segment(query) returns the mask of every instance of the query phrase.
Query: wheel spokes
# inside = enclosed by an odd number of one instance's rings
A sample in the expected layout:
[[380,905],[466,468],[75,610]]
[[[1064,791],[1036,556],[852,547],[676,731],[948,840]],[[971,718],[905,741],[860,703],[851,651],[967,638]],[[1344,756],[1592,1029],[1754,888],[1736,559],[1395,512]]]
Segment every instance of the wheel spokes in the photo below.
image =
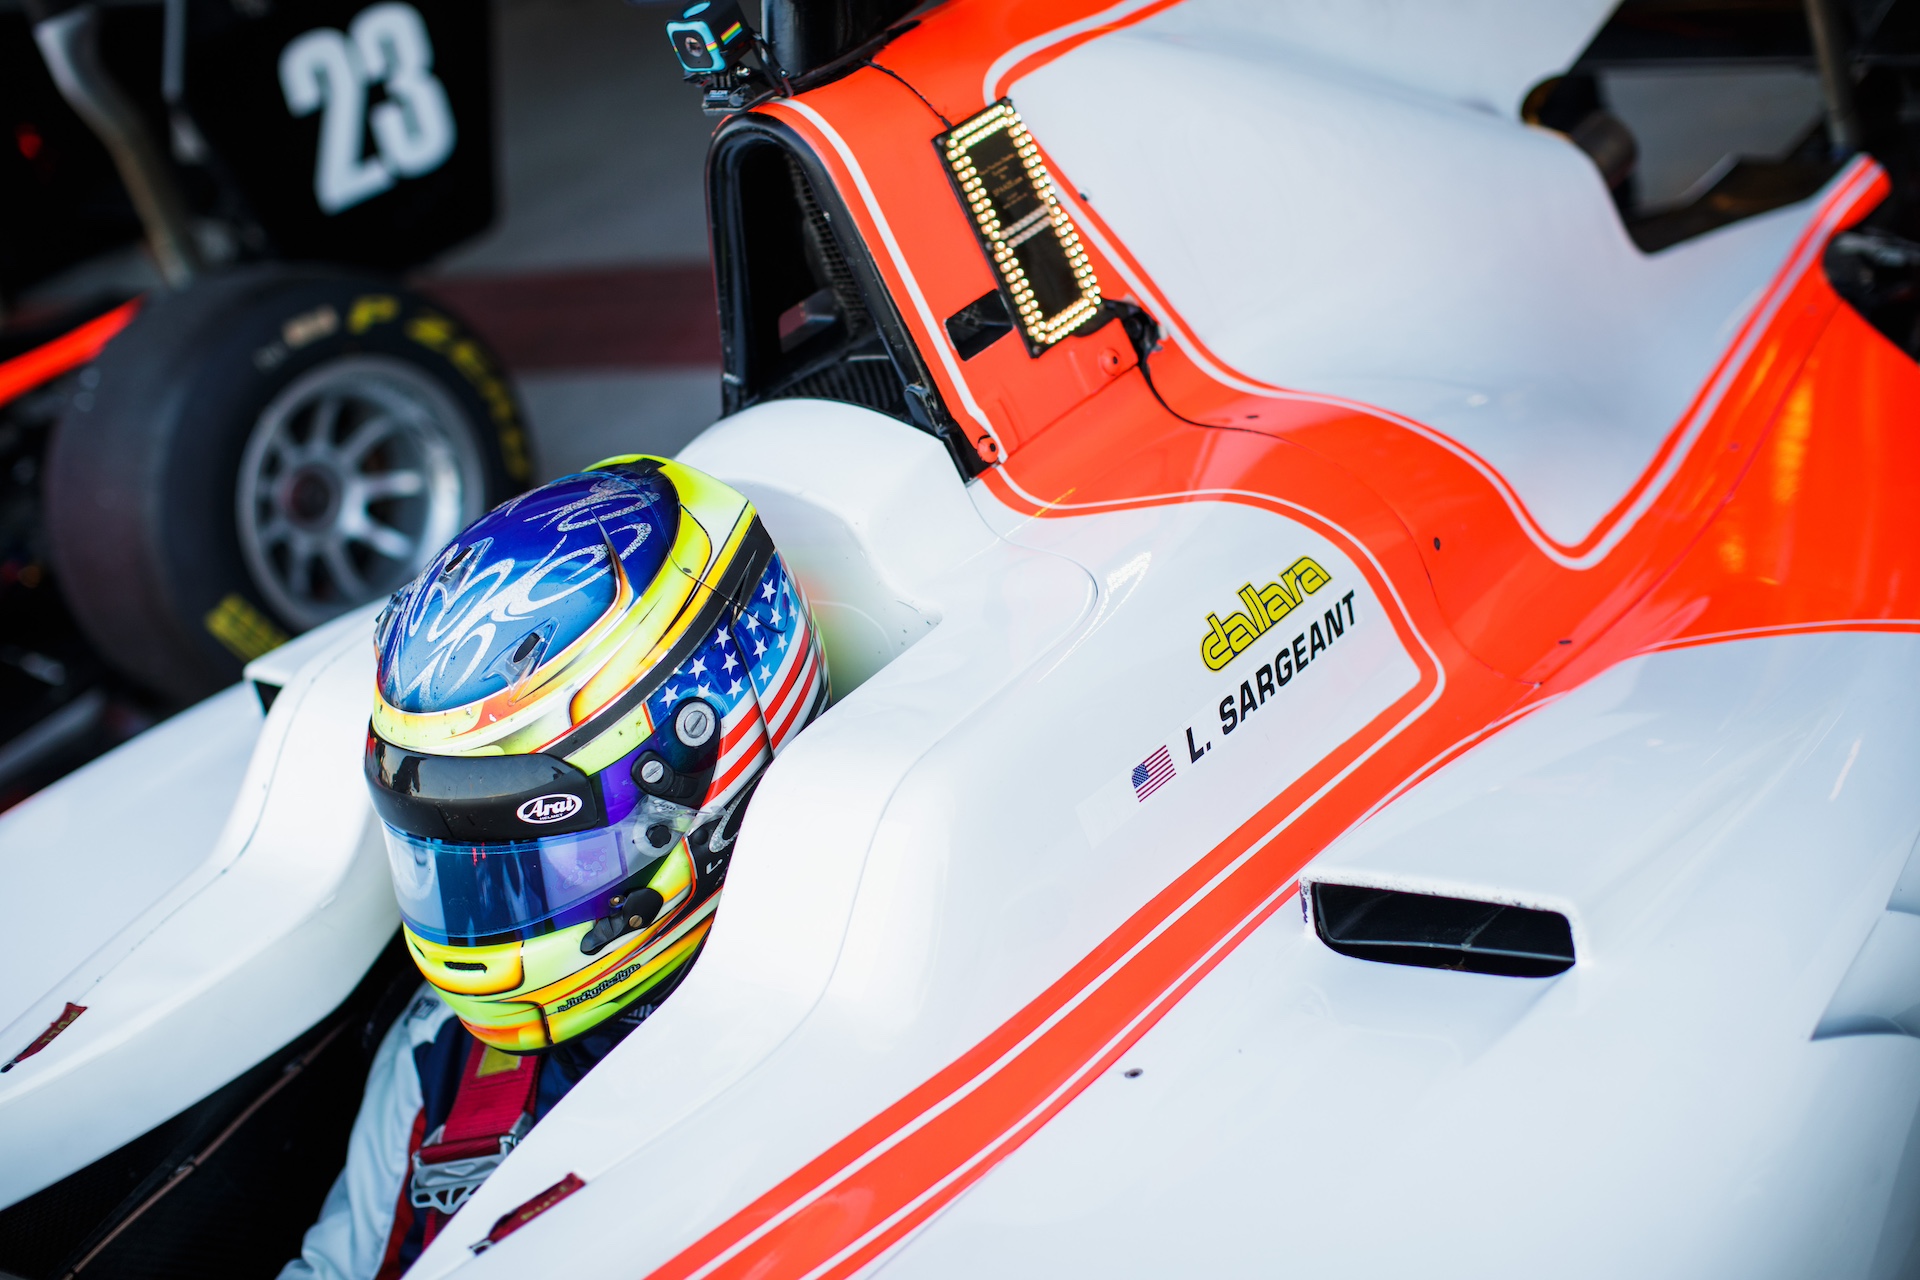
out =
[[468,515],[465,489],[471,482],[458,406],[403,362],[358,355],[298,378],[256,424],[238,494],[243,554],[272,608],[307,626],[390,589],[398,579],[418,570],[426,555]]
[[386,498],[411,497],[424,492],[427,486],[426,478],[420,471],[406,470],[397,470],[364,477],[358,480],[355,486],[358,498],[362,504]]
[[310,456],[323,454],[333,449],[333,433],[344,410],[346,398],[337,392],[322,396],[315,404],[309,419],[309,429],[303,452]]
[[286,583],[291,592],[301,599],[312,599],[314,594],[313,572],[317,549],[309,538],[287,529],[283,540],[288,546]]
[[404,423],[393,413],[381,412],[370,417],[359,425],[332,453],[346,470],[355,470],[360,460],[379,443],[402,430]]
[[324,546],[324,558],[326,566],[340,595],[348,601],[364,597],[367,593],[366,585],[359,571],[353,564],[344,539],[329,539]]
[[367,518],[350,536],[353,540],[361,542],[387,558],[395,561],[404,562],[409,558],[417,545],[418,540],[389,525]]

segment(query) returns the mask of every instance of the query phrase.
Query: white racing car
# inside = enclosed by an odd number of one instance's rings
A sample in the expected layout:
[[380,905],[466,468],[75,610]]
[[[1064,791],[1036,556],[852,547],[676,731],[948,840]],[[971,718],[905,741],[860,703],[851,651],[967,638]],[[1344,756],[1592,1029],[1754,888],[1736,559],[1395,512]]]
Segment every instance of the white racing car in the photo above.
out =
[[[683,986],[514,1149],[409,1274],[713,1277],[1068,1275],[1893,1277],[1920,1265],[1920,399],[1911,5],[1379,1],[1368,5],[950,0],[901,18],[818,20],[771,2],[767,53],[707,78],[724,121],[708,165],[729,412],[682,456],[749,495],[814,604],[838,701],[770,767],[746,818],[710,942]],[[237,685],[67,778],[0,820],[0,1267],[21,1276],[266,1274],[291,1255],[336,1170],[371,1048],[414,986],[360,763],[373,687],[372,613],[356,612],[257,660]]]

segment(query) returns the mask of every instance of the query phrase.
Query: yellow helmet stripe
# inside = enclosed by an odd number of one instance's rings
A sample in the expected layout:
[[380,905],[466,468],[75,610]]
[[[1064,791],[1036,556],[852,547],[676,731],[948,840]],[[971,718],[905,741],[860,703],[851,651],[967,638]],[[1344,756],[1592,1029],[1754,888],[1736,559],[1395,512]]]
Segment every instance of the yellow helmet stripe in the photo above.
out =
[[[661,635],[652,646],[642,650],[637,637],[632,652],[607,665],[607,682],[593,691],[606,699],[591,711],[599,711],[625,693],[643,674],[655,670],[690,631],[719,623],[727,603],[714,589],[724,569],[732,566],[758,518],[751,504],[743,504],[709,571],[671,633]],[[655,725],[643,702],[586,743],[563,758],[585,772],[596,773],[629,752],[651,733]],[[585,722],[592,713],[581,714],[577,709],[573,718],[576,724]],[[585,689],[576,702],[585,698]]]
[[578,971],[559,981],[535,990],[513,994],[512,1000],[570,1008],[569,999],[606,981],[607,974],[616,974],[637,960],[643,965],[654,966],[660,958],[677,949],[689,932],[702,925],[719,903],[716,894],[663,935],[648,938],[644,934],[627,946],[611,951],[602,963],[589,970]]

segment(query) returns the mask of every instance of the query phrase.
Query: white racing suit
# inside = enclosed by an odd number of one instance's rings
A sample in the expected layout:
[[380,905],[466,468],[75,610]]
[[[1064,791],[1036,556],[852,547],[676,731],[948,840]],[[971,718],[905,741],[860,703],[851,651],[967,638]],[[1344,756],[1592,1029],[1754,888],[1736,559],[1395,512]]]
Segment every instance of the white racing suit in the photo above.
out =
[[622,1012],[600,1028],[543,1053],[515,1056],[480,1046],[425,984],[387,1033],[376,1054],[349,1141],[346,1162],[303,1240],[301,1255],[281,1269],[280,1280],[390,1280],[401,1275],[517,1139],[664,999],[665,991]]

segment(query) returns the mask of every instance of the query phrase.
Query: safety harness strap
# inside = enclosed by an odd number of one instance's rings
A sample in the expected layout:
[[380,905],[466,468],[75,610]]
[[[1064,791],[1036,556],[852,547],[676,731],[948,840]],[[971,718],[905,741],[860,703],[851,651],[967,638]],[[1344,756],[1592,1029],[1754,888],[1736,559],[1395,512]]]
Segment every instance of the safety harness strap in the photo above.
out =
[[521,1056],[504,1053],[475,1041],[470,1047],[452,1108],[436,1140],[423,1146],[420,1153],[422,1163],[437,1163],[500,1153],[500,1140],[513,1132],[533,1109],[540,1064],[538,1055]]
[[428,1136],[414,1156],[408,1199],[415,1208],[427,1211],[426,1236],[429,1242],[441,1223],[479,1187],[531,1127],[542,1058],[510,1055],[475,1042],[470,1045],[446,1120]]

